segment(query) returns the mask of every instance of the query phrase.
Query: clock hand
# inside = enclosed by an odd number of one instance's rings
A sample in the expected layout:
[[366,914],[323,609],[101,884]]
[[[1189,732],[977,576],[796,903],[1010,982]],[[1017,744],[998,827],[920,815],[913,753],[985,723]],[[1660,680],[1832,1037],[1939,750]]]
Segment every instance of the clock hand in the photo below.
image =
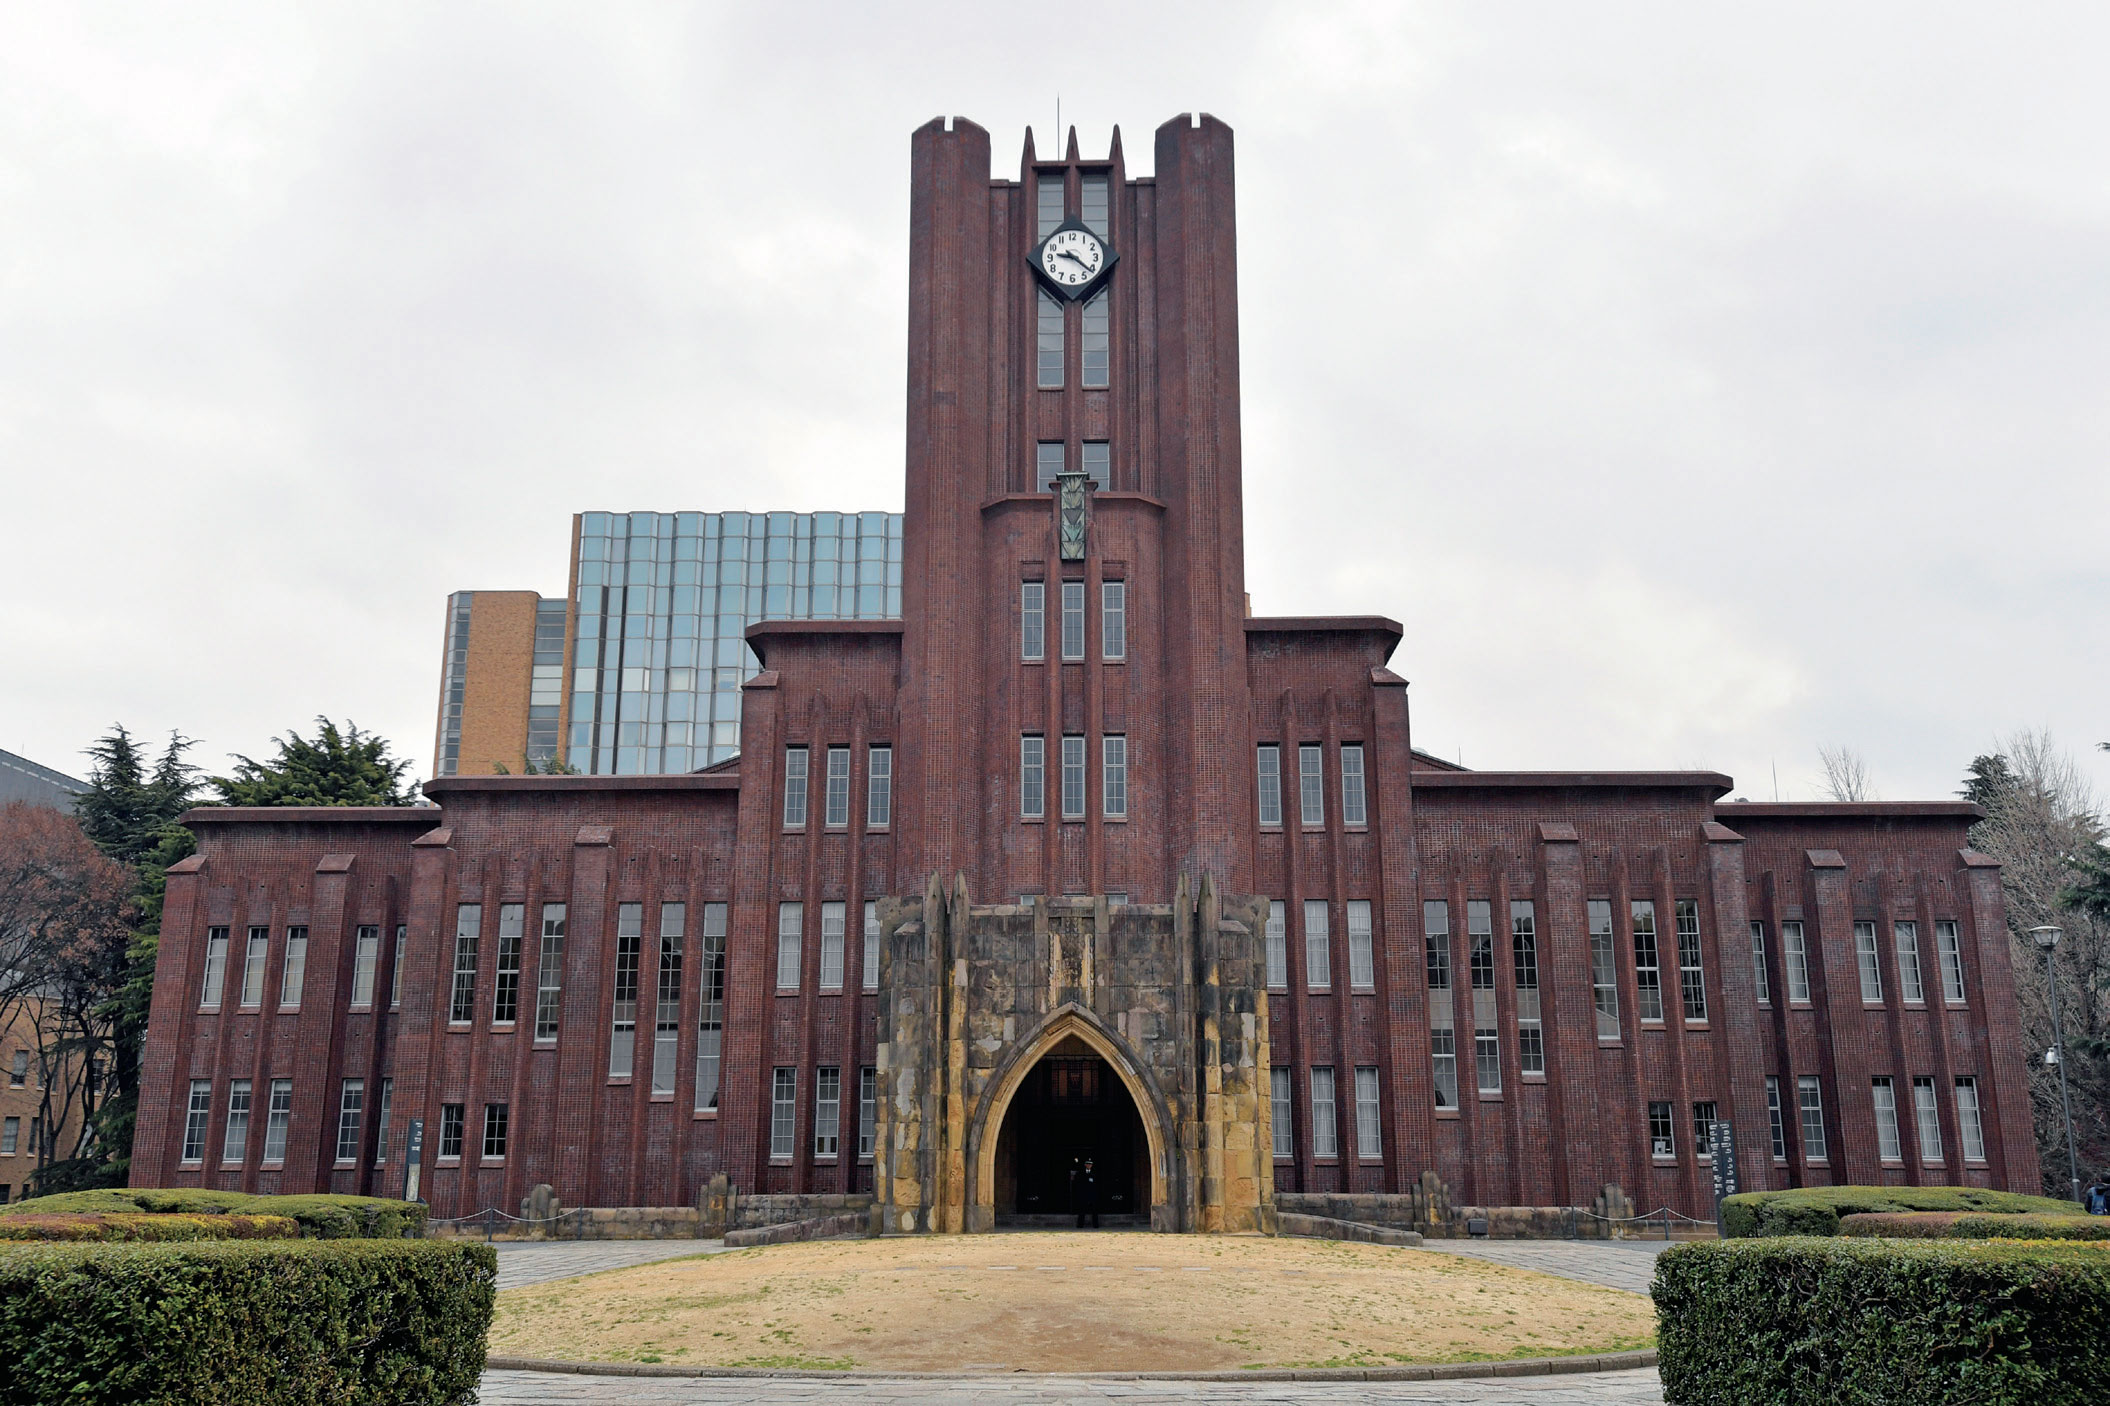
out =
[[1066,249],[1057,251],[1057,256],[1071,261],[1087,272],[1091,271],[1090,267],[1078,256]]

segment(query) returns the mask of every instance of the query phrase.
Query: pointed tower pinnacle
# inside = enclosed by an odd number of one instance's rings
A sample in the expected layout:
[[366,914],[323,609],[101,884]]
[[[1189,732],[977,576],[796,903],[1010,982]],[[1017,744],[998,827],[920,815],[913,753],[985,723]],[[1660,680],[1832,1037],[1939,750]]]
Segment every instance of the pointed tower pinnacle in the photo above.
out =
[[1064,159],[1068,162],[1074,163],[1079,160],[1079,147],[1077,133],[1073,123],[1068,130],[1067,149]]

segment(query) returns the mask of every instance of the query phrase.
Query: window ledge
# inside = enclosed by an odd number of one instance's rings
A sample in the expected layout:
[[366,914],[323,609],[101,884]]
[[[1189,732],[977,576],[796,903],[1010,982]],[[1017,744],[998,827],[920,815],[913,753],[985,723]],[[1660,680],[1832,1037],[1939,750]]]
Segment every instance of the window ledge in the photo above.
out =
[[1537,1084],[1542,1085],[1547,1082],[1547,1076],[1543,1073],[1535,1073],[1525,1072],[1520,1074],[1520,1081],[1525,1084]]
[[1483,1104],[1498,1104],[1504,1102],[1504,1095],[1500,1092],[1480,1091],[1477,1096],[1477,1101]]
[[1689,1019],[1684,1022],[1684,1029],[1689,1030],[1707,1031],[1711,1029],[1711,1022],[1707,1019]]
[[333,1170],[355,1170],[358,1164],[356,1158],[350,1159],[336,1159],[333,1163]]
[[838,1161],[838,1157],[834,1155],[824,1155],[816,1154],[812,1160],[815,1165],[835,1165]]
[[1788,1003],[1790,1010],[1812,1010],[1814,1002],[1810,1000],[1792,999]]
[[1460,1109],[1452,1107],[1439,1107],[1433,1110],[1434,1117],[1440,1120],[1455,1120],[1461,1117]]
[[457,1155],[451,1157],[445,1156],[435,1157],[435,1167],[460,1167],[462,1159]]
[[489,1027],[490,1033],[514,1033],[517,1029],[518,1021],[508,1021],[506,1022],[493,1022]]
[[655,1104],[673,1102],[675,1097],[672,1092],[662,1093],[655,1092],[651,1094],[648,1101]]
[[1870,1000],[1864,997],[1860,1003],[1863,1010],[1881,1010],[1886,1009],[1886,1003],[1880,1000]]
[[283,1005],[277,1008],[277,1013],[282,1015],[289,1014],[298,1014],[301,1009],[300,1005]]
[[505,1158],[501,1157],[494,1158],[490,1157],[479,1158],[479,1169],[498,1168],[505,1166]]
[[371,1003],[360,1004],[354,1003],[347,1007],[348,1013],[363,1013],[370,1014],[374,1008]]
[[554,1049],[558,1040],[554,1037],[536,1037],[532,1043],[536,1049]]
[[829,987],[824,986],[817,991],[817,995],[823,997],[839,997],[844,994],[844,990],[841,986]]
[[1596,1043],[1600,1049],[1612,1048],[1623,1048],[1623,1038],[1611,1038],[1599,1036]]
[[1674,1156],[1668,1157],[1652,1154],[1651,1161],[1652,1165],[1659,1167],[1674,1167],[1678,1165],[1678,1159]]
[[698,1120],[716,1120],[719,1115],[718,1109],[698,1109],[693,1111],[693,1119]]
[[1805,1164],[1809,1166],[1818,1167],[1829,1167],[1829,1162],[1828,1157],[1805,1158]]
[[777,987],[774,994],[779,997],[796,997],[803,994],[803,989],[799,987]]
[[447,1029],[451,1032],[466,1032],[473,1031],[474,1021],[450,1021],[447,1025]]
[[635,1075],[609,1075],[606,1080],[607,1086],[629,1086],[634,1083]]

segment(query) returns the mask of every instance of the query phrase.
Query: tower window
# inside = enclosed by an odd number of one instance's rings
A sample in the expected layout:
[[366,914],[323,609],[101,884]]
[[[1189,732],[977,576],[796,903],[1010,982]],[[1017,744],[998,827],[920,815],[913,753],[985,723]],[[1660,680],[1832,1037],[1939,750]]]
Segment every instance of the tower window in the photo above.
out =
[[1040,486],[1044,488],[1051,487],[1055,477],[1064,471],[1066,464],[1065,444],[1059,441],[1036,443],[1036,466]]
[[1026,735],[1021,738],[1021,816],[1030,819],[1041,819],[1045,813],[1045,738],[1039,735]]
[[1059,169],[1039,172],[1036,180],[1037,192],[1038,237],[1044,239],[1063,222],[1065,209],[1065,172]]
[[1061,586],[1061,658],[1065,661],[1082,661],[1085,653],[1085,583],[1081,581],[1062,581]]
[[786,748],[786,761],[784,803],[784,826],[788,829],[804,828],[807,816],[808,774],[809,761],[808,750],[803,746]]
[[1038,581],[1021,582],[1020,602],[1021,634],[1021,657],[1029,662],[1044,659],[1045,643],[1045,583]]
[[1125,600],[1125,581],[1112,580],[1101,582],[1102,605],[1101,622],[1102,656],[1106,661],[1123,661],[1126,655]]
[[1068,735],[1061,738],[1061,813],[1064,820],[1082,820],[1085,815],[1086,750],[1084,736]]
[[1367,824],[1363,747],[1359,744],[1346,744],[1340,748],[1343,825],[1361,827]]
[[1128,772],[1127,739],[1124,735],[1110,734],[1102,738],[1103,765],[1102,786],[1103,814],[1109,819],[1126,819],[1128,812],[1128,797],[1127,778]]
[[1086,476],[1101,487],[1107,486],[1110,478],[1110,444],[1106,441],[1088,441],[1081,444],[1081,467]]
[[1302,745],[1299,751],[1301,821],[1306,828],[1316,828],[1324,825],[1322,761],[1323,749],[1318,745]]
[[[1037,384],[1040,389],[1061,389],[1064,384],[1064,310],[1060,302],[1045,290],[1037,290]],[[1091,384],[1088,360],[1086,384]],[[1089,346],[1089,323],[1087,329],[1087,346]]]
[[827,828],[847,828],[849,817],[850,763],[850,750],[846,747],[830,747],[826,754],[826,781],[824,822]]
[[868,748],[868,786],[867,827],[873,829],[885,829],[891,824],[891,746],[875,745]]
[[[1082,311],[1082,338],[1081,343],[1082,385],[1088,389],[1103,389],[1110,385],[1110,295],[1103,290],[1085,302]],[[1059,363],[1056,384],[1061,385]],[[1056,346],[1060,349],[1060,324]],[[1049,296],[1043,292],[1041,296],[1045,300]],[[1043,368],[1046,354],[1043,350]]]
[[1266,827],[1279,827],[1282,822],[1282,804],[1280,766],[1280,746],[1273,744],[1260,744],[1257,749],[1259,823]]
[[1108,172],[1083,174],[1081,181],[1081,221],[1103,239],[1109,238],[1109,206],[1110,180]]

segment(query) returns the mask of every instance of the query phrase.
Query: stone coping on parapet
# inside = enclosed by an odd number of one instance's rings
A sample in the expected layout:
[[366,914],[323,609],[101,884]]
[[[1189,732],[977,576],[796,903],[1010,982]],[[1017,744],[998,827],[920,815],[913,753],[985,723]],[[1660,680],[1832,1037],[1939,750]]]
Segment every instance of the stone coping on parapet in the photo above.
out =
[[1869,818],[1924,818],[1974,821],[1985,818],[1986,811],[1976,803],[1959,800],[1928,801],[1774,802],[1728,801],[1717,805],[1718,814],[1738,820],[1811,820]]
[[1454,772],[1414,770],[1411,775],[1414,790],[1532,789],[1543,790],[1596,789],[1675,789],[1711,791],[1716,799],[1733,788],[1733,779],[1724,774],[1708,771],[1597,771],[1575,772],[1524,771],[1462,771]]
[[438,798],[450,794],[544,791],[559,793],[584,793],[732,791],[739,790],[739,772],[713,771],[633,775],[536,774],[532,775],[483,775],[436,778],[423,784],[427,794]]
[[432,827],[441,824],[442,813],[438,806],[263,806],[259,807],[203,806],[190,809],[178,817],[178,823],[187,827],[225,823],[257,823],[400,824]]
[[[1054,1380],[1200,1382],[1385,1382],[1530,1377],[1637,1370],[1657,1366],[1657,1351],[1646,1350],[1513,1360],[1337,1368],[1266,1368],[1218,1371],[1005,1373],[1007,1379],[1042,1377]],[[986,1370],[927,1372],[714,1367],[490,1356],[485,1362],[486,1370],[539,1372],[591,1376],[689,1378],[781,1378],[853,1383],[861,1381],[950,1381],[987,1379],[993,1374]]]

